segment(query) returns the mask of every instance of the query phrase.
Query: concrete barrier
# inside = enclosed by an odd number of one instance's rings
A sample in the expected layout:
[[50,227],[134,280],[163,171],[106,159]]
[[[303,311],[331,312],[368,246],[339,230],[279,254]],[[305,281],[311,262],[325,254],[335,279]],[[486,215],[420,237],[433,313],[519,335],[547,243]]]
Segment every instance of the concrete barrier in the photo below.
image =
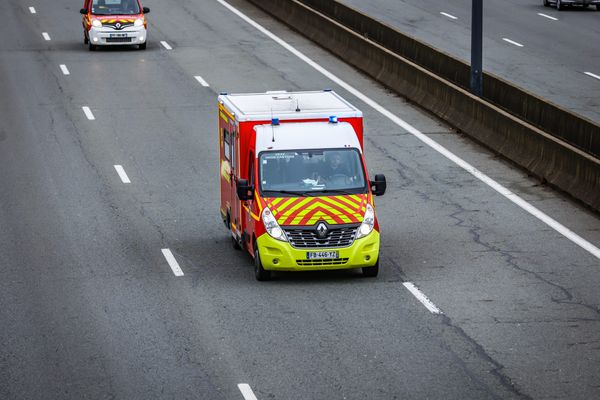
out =
[[518,118],[502,108],[475,96],[460,86],[445,79],[346,27],[296,0],[247,0],[276,17],[355,67],[365,72],[392,89],[428,110],[479,142],[523,167],[544,181],[570,194],[595,210],[600,211],[600,161],[578,148],[541,130],[537,127]]
[[[406,58],[465,89],[469,89],[470,77],[470,68],[469,64],[399,31],[395,28],[366,15],[351,7],[334,0],[299,0],[304,4],[320,12],[365,37]],[[492,74],[484,72],[483,98],[543,130],[571,144],[596,157],[600,157],[600,125],[592,121],[551,103]]]

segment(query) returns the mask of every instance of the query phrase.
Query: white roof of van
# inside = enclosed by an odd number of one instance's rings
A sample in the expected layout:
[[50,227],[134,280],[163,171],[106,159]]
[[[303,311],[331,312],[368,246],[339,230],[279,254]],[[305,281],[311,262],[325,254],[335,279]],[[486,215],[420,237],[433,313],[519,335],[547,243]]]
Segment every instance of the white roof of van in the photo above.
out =
[[283,150],[306,149],[349,148],[356,148],[362,152],[358,139],[352,125],[346,122],[333,123],[321,122],[300,122],[296,123],[283,123],[279,125],[274,125],[268,124],[255,126],[256,136],[256,154],[266,150],[270,151]]
[[221,94],[218,99],[232,112],[238,121],[269,120],[273,118],[286,119],[298,119],[327,118],[332,115],[339,118],[362,117],[362,112],[331,90],[320,91],[291,92],[281,91],[272,91],[264,93],[236,94]]

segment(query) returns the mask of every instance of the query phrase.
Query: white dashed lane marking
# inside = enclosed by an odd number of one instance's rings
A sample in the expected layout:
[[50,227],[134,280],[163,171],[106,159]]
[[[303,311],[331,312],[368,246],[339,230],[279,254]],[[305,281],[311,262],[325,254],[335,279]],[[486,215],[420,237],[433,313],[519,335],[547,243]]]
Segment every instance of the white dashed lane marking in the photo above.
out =
[[47,41],[50,41],[51,39],[48,33],[47,32],[43,32],[42,34],[43,38]]
[[452,15],[444,12],[440,12],[440,14],[445,16],[451,19],[456,20],[459,18],[457,17]]
[[538,15],[551,20],[557,21],[559,19],[542,13],[538,13]]
[[68,69],[65,64],[61,64],[60,67],[61,70],[64,75],[70,75],[70,73]]
[[129,184],[131,182],[123,167],[120,165],[114,165],[114,167],[123,183]]
[[88,120],[95,120],[95,117],[89,107],[85,106],[83,106],[82,109]]
[[183,276],[184,274],[178,263],[175,258],[170,249],[162,249],[162,252],[169,265],[173,272],[175,276]]
[[584,72],[584,74],[585,74],[596,79],[599,79],[600,81],[600,76],[590,72]]
[[243,396],[245,400],[257,400],[257,398],[248,384],[244,383],[240,383],[239,385],[238,383],[238,387]]
[[168,50],[172,50],[172,48],[166,41],[162,41],[160,42],[163,47]]
[[195,78],[201,85],[205,87],[209,87],[209,84],[200,76],[195,76]]
[[31,14],[36,14],[36,9],[33,7],[29,7],[29,10]]
[[506,42],[516,46],[519,47],[524,47],[524,45],[507,38],[502,38],[502,40],[506,41]]
[[404,282],[403,285],[433,314],[442,314],[439,308],[424,295],[413,283],[409,282]]

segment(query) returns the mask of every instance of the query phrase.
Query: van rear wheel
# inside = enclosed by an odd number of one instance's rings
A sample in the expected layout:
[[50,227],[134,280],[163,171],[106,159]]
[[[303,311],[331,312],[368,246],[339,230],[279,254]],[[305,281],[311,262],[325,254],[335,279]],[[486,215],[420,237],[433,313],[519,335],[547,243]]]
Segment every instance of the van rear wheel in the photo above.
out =
[[370,267],[363,267],[362,270],[363,276],[368,277],[375,277],[378,275],[379,269],[380,259],[379,261],[379,257],[375,265]]
[[266,270],[263,268],[257,244],[255,242],[254,247],[254,256],[255,276],[256,280],[261,281],[269,281],[271,278],[271,271]]

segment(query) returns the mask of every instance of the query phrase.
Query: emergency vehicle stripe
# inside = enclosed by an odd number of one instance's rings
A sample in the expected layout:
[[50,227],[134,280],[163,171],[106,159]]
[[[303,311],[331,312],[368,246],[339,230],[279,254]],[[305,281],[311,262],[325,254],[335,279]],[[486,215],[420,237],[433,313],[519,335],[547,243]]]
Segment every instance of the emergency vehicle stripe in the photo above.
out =
[[302,198],[292,198],[292,200],[291,201],[287,201],[277,208],[277,214],[280,215],[285,215],[288,211],[292,211],[297,209],[303,205],[308,203],[312,200],[310,199],[300,197]]
[[345,221],[339,216],[332,213],[328,210],[324,208],[319,205],[313,209],[307,212],[305,216],[301,219],[300,224],[303,225],[310,225],[316,222],[321,219],[325,219],[328,223],[328,220],[333,220],[335,224],[339,224],[350,221]]
[[[351,223],[354,218],[358,218],[355,210],[350,210],[342,204],[338,203],[333,200],[336,198],[330,198],[326,197],[321,199],[322,202],[325,203],[329,204],[332,208],[336,210],[340,213],[339,215],[344,217],[348,220],[344,222]],[[354,211],[352,213],[348,212],[350,211]]]

